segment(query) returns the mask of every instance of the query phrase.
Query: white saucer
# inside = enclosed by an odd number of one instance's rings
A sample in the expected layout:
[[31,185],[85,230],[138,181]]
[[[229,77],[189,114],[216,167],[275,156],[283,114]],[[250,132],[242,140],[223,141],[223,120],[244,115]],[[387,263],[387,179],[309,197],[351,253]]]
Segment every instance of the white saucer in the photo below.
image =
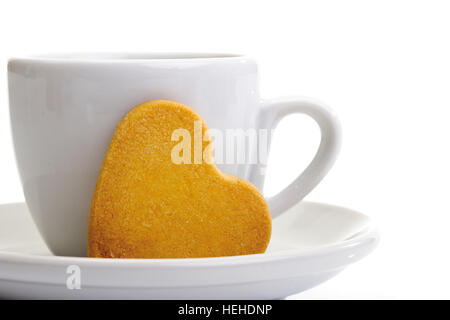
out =
[[[61,299],[278,299],[309,289],[331,278],[348,265],[368,255],[375,247],[378,241],[378,234],[368,217],[355,211],[324,204],[303,202],[274,220],[272,241],[266,253],[254,255],[215,258],[139,260],[133,259],[100,259],[53,256],[42,241],[31,219],[25,203],[0,205],[0,298]],[[72,265],[79,266],[81,273],[81,289],[68,290],[66,283],[68,277],[67,268]]]

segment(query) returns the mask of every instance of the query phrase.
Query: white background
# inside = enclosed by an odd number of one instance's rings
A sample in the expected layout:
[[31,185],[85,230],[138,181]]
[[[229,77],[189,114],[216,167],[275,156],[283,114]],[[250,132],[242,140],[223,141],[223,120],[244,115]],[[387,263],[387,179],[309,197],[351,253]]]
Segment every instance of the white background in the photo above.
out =
[[[382,240],[376,251],[368,258],[352,266],[327,283],[291,298],[450,298],[450,80],[450,4],[445,1],[280,1],[154,1],[39,1],[1,0],[0,5],[0,111],[0,203],[24,201],[15,163],[10,134],[6,74],[7,57],[29,53],[101,51],[196,51],[244,53],[259,61],[261,91],[264,98],[291,95],[311,96],[326,102],[340,115],[344,131],[344,141],[340,157],[331,172],[306,199],[347,206],[367,214],[376,220],[382,232]],[[268,194],[274,193],[293,179],[312,157],[319,139],[318,130],[312,122],[300,116],[292,116],[281,123],[274,141],[266,190]]]

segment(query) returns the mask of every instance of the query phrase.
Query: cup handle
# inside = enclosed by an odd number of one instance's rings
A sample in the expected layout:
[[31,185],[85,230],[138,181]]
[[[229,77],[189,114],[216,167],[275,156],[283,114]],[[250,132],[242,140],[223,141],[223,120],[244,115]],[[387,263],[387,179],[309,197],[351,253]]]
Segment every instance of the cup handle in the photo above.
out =
[[[258,128],[269,130],[267,145],[270,147],[270,130],[275,129],[279,121],[284,117],[290,114],[297,113],[305,114],[315,120],[319,126],[321,131],[321,141],[316,154],[312,161],[302,173],[289,185],[277,194],[267,199],[271,214],[273,219],[303,199],[323,178],[328,172],[334,163],[340,148],[341,140],[341,128],[337,117],[334,112],[324,105],[306,98],[284,98],[278,99],[263,101],[258,118]],[[265,176],[263,173],[264,165],[259,164],[251,168],[249,174],[249,180],[258,186],[263,186]],[[295,147],[295,139],[292,146]]]

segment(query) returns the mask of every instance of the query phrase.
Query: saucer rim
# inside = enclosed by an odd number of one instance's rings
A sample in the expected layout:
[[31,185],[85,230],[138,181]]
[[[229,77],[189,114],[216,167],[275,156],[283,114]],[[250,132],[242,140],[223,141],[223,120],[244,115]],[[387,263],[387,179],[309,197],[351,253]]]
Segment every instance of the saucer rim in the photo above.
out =
[[[329,207],[330,209],[351,211],[364,217],[368,218],[368,226],[362,230],[355,236],[337,243],[310,248],[294,249],[284,250],[280,252],[255,254],[235,256],[195,258],[142,259],[130,258],[132,259],[102,258],[79,257],[69,256],[42,256],[33,254],[0,250],[0,262],[7,261],[11,263],[30,264],[39,265],[51,263],[66,264],[68,263],[86,266],[93,265],[106,265],[119,268],[126,267],[179,267],[184,268],[189,267],[196,268],[201,267],[228,266],[239,265],[243,263],[256,263],[281,261],[285,259],[292,259],[293,257],[301,259],[315,258],[357,247],[371,244],[376,247],[380,239],[380,234],[379,229],[371,218],[358,211],[353,210],[345,207],[320,202],[302,201],[315,206]],[[12,205],[22,205],[26,207],[26,202],[18,202],[16,203],[1,204],[0,207]]]

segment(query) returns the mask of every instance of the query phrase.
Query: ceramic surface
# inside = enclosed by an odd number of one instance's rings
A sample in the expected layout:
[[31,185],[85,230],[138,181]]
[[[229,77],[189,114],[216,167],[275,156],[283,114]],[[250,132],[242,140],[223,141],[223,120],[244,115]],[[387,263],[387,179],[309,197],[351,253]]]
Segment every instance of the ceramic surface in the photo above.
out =
[[[278,299],[309,289],[333,277],[347,266],[366,256],[375,248],[378,241],[378,234],[369,217],[352,210],[319,203],[301,202],[274,220],[272,241],[266,253],[254,255],[214,258],[186,259],[103,259],[53,256],[44,243],[34,225],[25,204],[0,205],[0,298],[58,299]],[[73,266],[79,267],[81,289],[67,289],[67,281]]]
[[[333,164],[340,145],[340,129],[335,114],[320,103],[301,98],[261,101],[259,97],[256,62],[244,56],[213,54],[149,54],[145,55],[127,54],[79,54],[75,55],[53,55],[10,59],[8,66],[9,91],[11,122],[15,152],[26,201],[36,224],[49,248],[57,255],[82,256],[86,254],[86,235],[90,204],[100,168],[115,127],[122,117],[135,106],[148,100],[165,99],[177,101],[192,107],[204,118],[209,127],[224,132],[228,130],[273,129],[282,117],[292,113],[305,113],[317,121],[322,133],[322,139],[315,158],[307,169],[289,186],[279,194],[267,200],[273,217],[301,200],[309,191],[317,185]],[[261,190],[263,186],[265,170],[258,164],[239,163],[235,157],[234,163],[217,165],[221,171],[248,180]],[[244,150],[247,155],[255,152],[257,147],[255,143]]]

